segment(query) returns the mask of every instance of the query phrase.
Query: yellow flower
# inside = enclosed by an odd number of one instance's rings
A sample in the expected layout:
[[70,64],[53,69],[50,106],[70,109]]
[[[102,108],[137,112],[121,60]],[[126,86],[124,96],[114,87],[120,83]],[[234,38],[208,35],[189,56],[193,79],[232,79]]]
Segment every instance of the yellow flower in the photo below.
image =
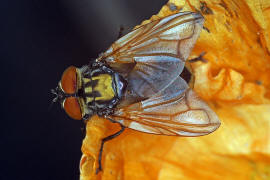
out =
[[169,180],[185,179],[190,180],[227,180],[235,179],[239,180],[254,179],[270,179],[270,0],[207,0],[203,1],[191,0],[170,0],[159,13],[142,24],[181,11],[200,11],[205,18],[205,27],[196,44],[190,57],[196,57],[202,52],[206,52],[205,58],[208,63],[198,62],[187,65],[192,69],[194,76],[193,86],[195,91],[207,102],[218,115],[222,122],[221,127],[215,132],[209,135],[201,137],[175,137],[161,136],[142,133],[128,129],[117,138],[105,143],[103,155],[103,172],[96,175],[97,160],[101,139],[117,131],[119,126],[96,116],[87,123],[87,134],[83,142],[82,150],[83,154],[80,166],[82,180],[95,179],[125,179],[129,180],[136,179],[148,180],[152,179]]

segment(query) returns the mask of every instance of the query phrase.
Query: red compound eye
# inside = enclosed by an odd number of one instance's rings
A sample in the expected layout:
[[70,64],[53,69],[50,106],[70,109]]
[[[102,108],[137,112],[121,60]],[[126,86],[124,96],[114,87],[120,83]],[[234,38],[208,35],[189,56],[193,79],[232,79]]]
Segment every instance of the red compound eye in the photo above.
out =
[[67,68],[64,72],[61,79],[61,83],[62,89],[63,89],[65,93],[69,94],[73,94],[76,93],[77,89],[77,78],[76,67],[72,66],[71,66]]
[[70,97],[66,98],[66,99],[64,103],[64,108],[67,114],[72,118],[76,120],[81,120],[82,118],[81,108],[77,98],[75,97]]

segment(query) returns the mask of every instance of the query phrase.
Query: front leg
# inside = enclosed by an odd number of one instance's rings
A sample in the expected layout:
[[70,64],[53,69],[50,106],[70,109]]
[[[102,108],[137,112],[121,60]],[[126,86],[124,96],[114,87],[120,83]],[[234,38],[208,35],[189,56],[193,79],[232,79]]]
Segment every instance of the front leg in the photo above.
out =
[[101,146],[99,151],[98,164],[98,168],[96,170],[96,174],[98,174],[101,170],[102,172],[102,167],[101,163],[102,159],[102,155],[104,143],[110,140],[111,140],[116,137],[120,135],[125,129],[125,127],[121,124],[120,123],[121,129],[119,131],[113,134],[102,139]]

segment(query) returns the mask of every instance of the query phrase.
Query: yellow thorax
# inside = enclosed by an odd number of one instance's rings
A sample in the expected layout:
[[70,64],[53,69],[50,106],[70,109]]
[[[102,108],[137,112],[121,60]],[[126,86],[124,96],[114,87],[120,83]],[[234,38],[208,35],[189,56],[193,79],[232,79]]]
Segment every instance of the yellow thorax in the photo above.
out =
[[115,95],[112,85],[112,76],[108,74],[100,74],[100,75],[93,77],[92,76],[92,80],[98,80],[97,86],[93,87],[93,91],[96,91],[100,93],[101,95],[100,97],[96,97],[95,100],[103,100],[105,101],[113,99]]

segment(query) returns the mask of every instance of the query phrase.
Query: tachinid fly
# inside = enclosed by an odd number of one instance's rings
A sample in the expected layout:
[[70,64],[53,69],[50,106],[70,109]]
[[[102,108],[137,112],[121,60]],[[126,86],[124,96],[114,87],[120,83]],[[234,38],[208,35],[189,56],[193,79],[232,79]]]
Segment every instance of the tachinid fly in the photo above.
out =
[[60,102],[68,115],[74,119],[82,119],[86,120],[96,114],[104,117],[113,122],[119,123],[122,128],[119,132],[103,139],[99,156],[99,165],[97,172],[101,171],[101,163],[102,151],[104,142],[117,136],[123,131],[125,127],[143,132],[163,135],[186,136],[199,136],[208,134],[216,130],[220,124],[219,118],[209,107],[206,103],[202,101],[180,76],[184,68],[185,62],[197,39],[203,26],[204,19],[201,14],[192,12],[182,12],[152,22],[135,29],[112,44],[112,46],[94,61],[80,68],[72,66],[67,69],[63,74],[60,83],[53,92],[57,97],[53,100]]

